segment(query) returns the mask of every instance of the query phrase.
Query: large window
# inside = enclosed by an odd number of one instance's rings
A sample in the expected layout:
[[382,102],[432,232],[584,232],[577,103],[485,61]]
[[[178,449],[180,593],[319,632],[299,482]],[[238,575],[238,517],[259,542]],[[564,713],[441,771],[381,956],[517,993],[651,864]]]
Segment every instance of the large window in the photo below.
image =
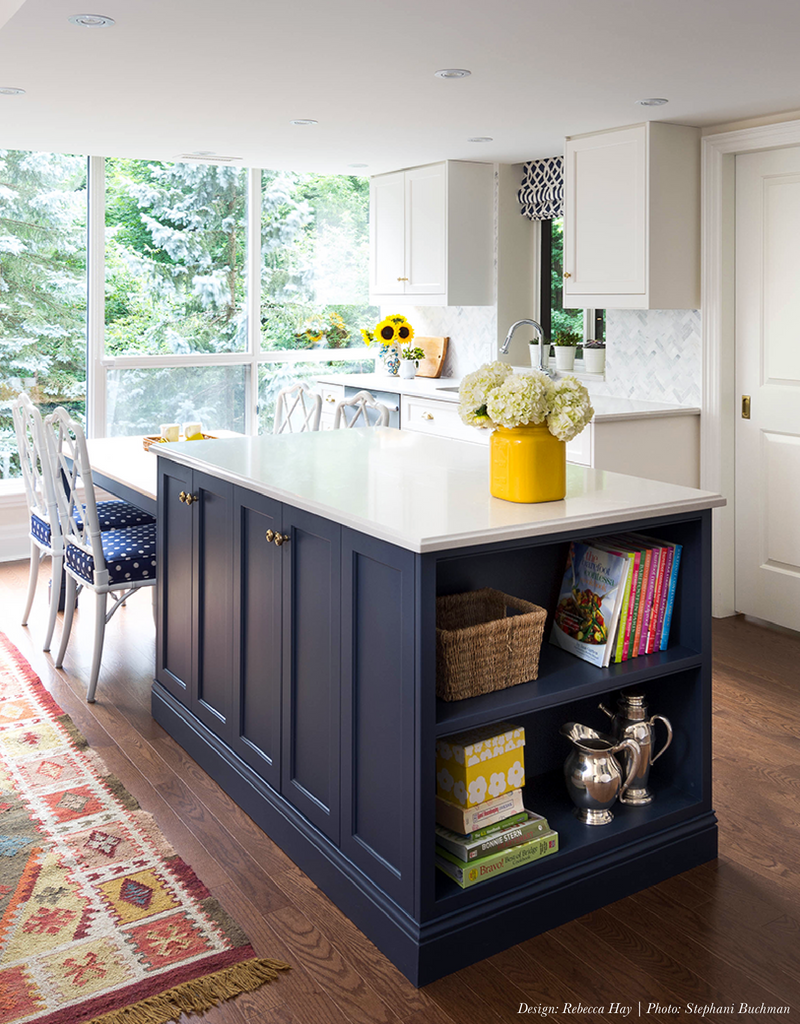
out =
[[17,394],[25,389],[45,413],[62,404],[80,419],[84,418],[86,398],[86,293],[87,161],[84,157],[0,150],[0,479],[19,477],[20,471],[10,407]]
[[559,332],[576,333],[586,340],[604,340],[605,326],[605,310],[591,310],[563,308],[564,253],[563,218],[541,221],[541,300],[540,304],[541,322],[546,338],[551,339]]
[[368,182],[365,178],[251,170],[204,163],[169,163],[0,151],[0,479],[19,475],[9,403],[24,389],[48,412],[60,404],[87,421],[91,433],[110,436],[153,432],[161,422],[199,420],[206,426],[250,432],[271,431],[276,391],[293,380],[374,367],[374,354],[364,350],[359,328],[375,323],[379,310],[368,305]]

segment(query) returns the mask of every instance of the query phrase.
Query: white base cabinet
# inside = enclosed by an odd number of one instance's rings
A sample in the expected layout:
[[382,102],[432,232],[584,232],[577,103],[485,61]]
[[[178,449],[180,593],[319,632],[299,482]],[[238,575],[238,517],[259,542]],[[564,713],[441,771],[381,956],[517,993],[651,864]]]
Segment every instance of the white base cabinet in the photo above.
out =
[[574,308],[697,309],[700,303],[700,137],[698,128],[655,122],[649,122],[625,128],[568,138],[565,147],[565,205],[564,306]]
[[494,170],[492,164],[461,161],[445,161],[372,177],[370,188],[370,301],[380,303],[401,297],[414,305],[488,305],[494,302]]

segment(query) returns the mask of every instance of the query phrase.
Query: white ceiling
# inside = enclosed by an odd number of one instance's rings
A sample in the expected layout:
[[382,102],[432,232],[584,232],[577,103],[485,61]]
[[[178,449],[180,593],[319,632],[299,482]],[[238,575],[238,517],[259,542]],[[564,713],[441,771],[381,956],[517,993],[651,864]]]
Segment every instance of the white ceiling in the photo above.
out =
[[[202,150],[242,158],[243,165],[354,174],[352,164],[366,164],[367,174],[449,158],[513,162],[562,153],[563,136],[655,119],[702,126],[800,108],[800,4],[795,0],[611,0],[359,0],[284,2],[253,0],[0,0],[0,86],[25,88],[26,96],[0,96],[0,147],[165,159]],[[69,24],[68,16],[81,13],[104,14],[117,20],[111,29],[84,29]],[[434,70],[450,67],[470,69],[471,78],[450,81],[434,78]],[[638,98],[669,97],[669,104],[656,109],[637,106]],[[316,127],[291,127],[291,118],[317,118]],[[492,136],[491,144],[468,143],[470,136]]]

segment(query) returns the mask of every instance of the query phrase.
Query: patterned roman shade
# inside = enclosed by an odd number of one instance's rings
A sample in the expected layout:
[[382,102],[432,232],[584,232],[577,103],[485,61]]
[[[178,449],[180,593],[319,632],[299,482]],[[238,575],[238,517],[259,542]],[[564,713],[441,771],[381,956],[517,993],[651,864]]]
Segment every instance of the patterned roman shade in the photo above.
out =
[[564,164],[563,157],[555,157],[528,162],[524,166],[524,175],[518,198],[522,208],[521,213],[533,220],[549,220],[562,217],[564,202]]

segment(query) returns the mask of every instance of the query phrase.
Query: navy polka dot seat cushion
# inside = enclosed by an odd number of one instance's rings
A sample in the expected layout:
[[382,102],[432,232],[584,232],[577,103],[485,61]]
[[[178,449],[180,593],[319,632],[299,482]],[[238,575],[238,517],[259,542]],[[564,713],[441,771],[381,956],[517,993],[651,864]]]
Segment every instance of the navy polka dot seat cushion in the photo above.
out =
[[[156,578],[156,527],[154,522],[121,530],[111,530],[100,534],[110,584],[123,584]],[[66,564],[89,583],[93,582],[94,557],[69,542],[66,549]]]
[[[133,526],[155,523],[155,517],[131,504],[121,500],[109,500],[97,503],[97,510],[101,531],[123,529]],[[51,526],[36,515],[31,514],[31,532],[35,539],[48,546],[51,544]],[[82,525],[82,515],[76,506],[73,513],[74,518]]]

